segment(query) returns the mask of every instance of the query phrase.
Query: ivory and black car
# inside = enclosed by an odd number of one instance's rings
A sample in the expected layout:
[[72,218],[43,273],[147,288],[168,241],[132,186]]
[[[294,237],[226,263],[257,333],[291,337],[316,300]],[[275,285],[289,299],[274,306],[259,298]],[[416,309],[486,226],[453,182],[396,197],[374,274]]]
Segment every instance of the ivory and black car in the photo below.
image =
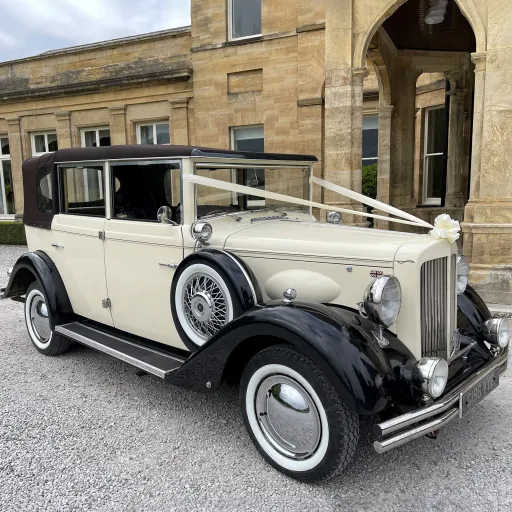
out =
[[[206,193],[182,178],[215,167],[245,184],[245,169],[291,167],[300,179],[301,192],[316,158],[297,155],[249,154],[173,146],[161,148],[119,147],[59,151],[24,163],[25,221],[30,251],[19,258],[0,297],[24,303],[27,332],[36,349],[47,356],[63,354],[74,341],[116,357],[171,384],[204,393],[214,393],[223,380],[239,383],[242,415],[250,436],[263,458],[280,471],[303,482],[331,478],[348,466],[357,449],[360,417],[374,425],[375,449],[381,453],[434,431],[468,412],[497,385],[508,361],[508,323],[493,320],[487,306],[469,285],[457,297],[456,338],[447,357],[419,357],[410,340],[403,339],[355,304],[302,300],[291,285],[281,299],[271,298],[259,267],[226,246],[218,233],[249,232],[253,224],[280,223],[284,233],[299,223],[316,223],[312,213],[281,210],[272,217],[252,198],[224,213],[217,223],[197,219],[197,203]],[[233,206],[237,193],[215,191],[202,203],[214,206],[218,200]],[[274,251],[271,264],[296,265],[296,259],[281,263]],[[375,277],[369,287],[392,278]],[[340,228],[317,225],[327,233]]]

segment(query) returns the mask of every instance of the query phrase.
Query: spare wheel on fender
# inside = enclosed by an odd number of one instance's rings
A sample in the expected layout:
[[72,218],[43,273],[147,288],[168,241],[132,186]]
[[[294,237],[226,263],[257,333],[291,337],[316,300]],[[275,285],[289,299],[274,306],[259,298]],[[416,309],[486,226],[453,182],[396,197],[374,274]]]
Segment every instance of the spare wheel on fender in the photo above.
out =
[[[185,345],[193,352],[205,343],[230,322],[242,314],[251,305],[255,305],[256,299],[251,280],[242,265],[234,256],[215,250],[209,257],[202,257],[197,253],[188,259],[184,260],[178,268],[174,277],[171,289],[171,308],[176,327]],[[248,305],[235,290],[241,286],[251,290],[254,300]]]

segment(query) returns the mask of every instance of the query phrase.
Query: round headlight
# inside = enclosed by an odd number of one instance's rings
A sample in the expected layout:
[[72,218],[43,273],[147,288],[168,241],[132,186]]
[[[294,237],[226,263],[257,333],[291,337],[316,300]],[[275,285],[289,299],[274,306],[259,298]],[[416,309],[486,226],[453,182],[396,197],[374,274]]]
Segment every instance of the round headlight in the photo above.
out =
[[363,304],[366,314],[375,322],[383,325],[387,327],[391,326],[396,320],[400,311],[401,305],[401,290],[399,282],[394,276],[383,276],[374,280],[367,288],[365,292]]
[[416,363],[416,365],[422,377],[421,388],[423,392],[429,395],[433,398],[438,398],[444,392],[448,379],[449,367],[447,361],[441,358],[431,358],[427,357],[420,360]]
[[495,319],[490,319],[484,322],[484,329],[486,333],[492,342],[498,344],[501,348],[505,348],[509,343],[510,333],[510,329],[509,322],[507,318],[493,318]]
[[467,258],[464,256],[459,256],[457,262],[457,294],[463,294],[468,284],[469,274],[469,264]]
[[193,238],[204,243],[210,239],[212,235],[213,231],[212,227],[209,223],[203,222],[197,222],[192,225],[191,233]]

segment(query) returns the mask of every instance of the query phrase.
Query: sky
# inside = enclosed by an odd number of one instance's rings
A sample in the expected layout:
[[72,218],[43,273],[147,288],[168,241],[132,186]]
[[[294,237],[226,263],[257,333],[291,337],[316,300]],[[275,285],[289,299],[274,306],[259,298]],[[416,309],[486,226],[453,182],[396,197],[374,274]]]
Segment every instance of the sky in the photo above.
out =
[[190,0],[0,0],[0,62],[31,56],[50,50],[172,28],[190,24]]

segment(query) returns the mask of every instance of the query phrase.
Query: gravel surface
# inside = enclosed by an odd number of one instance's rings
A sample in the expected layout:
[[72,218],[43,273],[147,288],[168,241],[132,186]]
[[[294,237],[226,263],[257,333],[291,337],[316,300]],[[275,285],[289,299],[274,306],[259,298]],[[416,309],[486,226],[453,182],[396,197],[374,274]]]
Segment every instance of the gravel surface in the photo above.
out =
[[[217,394],[208,397],[166,385],[152,376],[137,377],[133,367],[78,345],[63,356],[52,358],[42,356],[32,347],[25,330],[21,304],[3,300],[0,304],[0,363],[1,367],[0,402],[0,511],[70,511],[251,510],[444,511],[512,511],[512,381],[509,373],[503,377],[499,387],[467,417],[446,427],[436,442],[423,438],[380,457],[372,449],[370,436],[363,436],[355,461],[344,474],[329,483],[320,485],[300,484],[276,472],[257,453],[245,431],[239,410],[237,388],[224,386]],[[26,248],[0,246],[0,285],[5,286],[7,267],[11,266]]]

